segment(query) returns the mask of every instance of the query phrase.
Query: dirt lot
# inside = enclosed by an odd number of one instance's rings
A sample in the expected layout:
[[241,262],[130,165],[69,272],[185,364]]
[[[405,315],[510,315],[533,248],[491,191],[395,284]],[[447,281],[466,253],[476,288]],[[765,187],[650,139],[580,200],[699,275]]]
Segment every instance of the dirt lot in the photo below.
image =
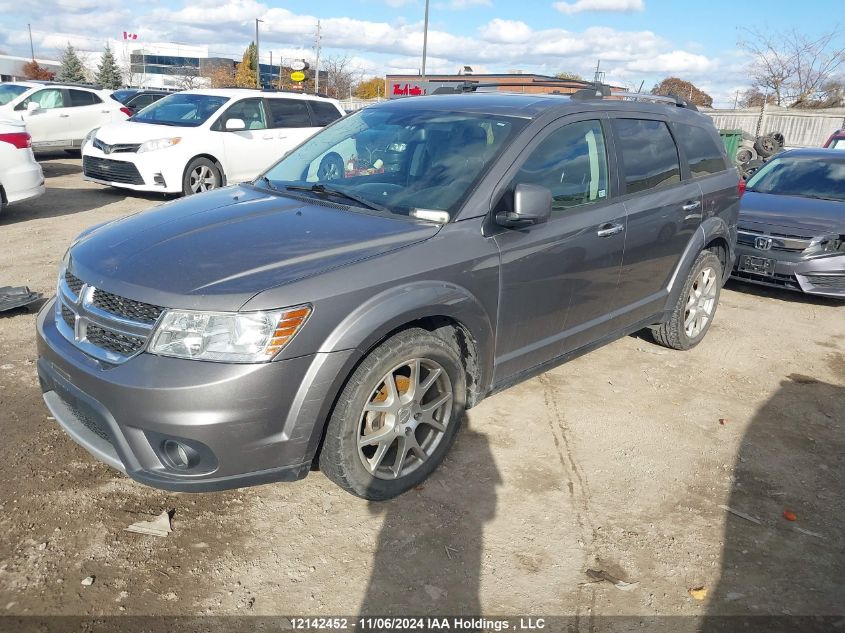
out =
[[[423,487],[389,503],[370,504],[341,492],[317,472],[303,481],[214,494],[172,494],[146,488],[96,462],[61,432],[42,403],[35,369],[34,312],[16,311],[0,318],[0,614],[290,614],[426,613],[578,615],[586,621],[598,615],[845,614],[845,326],[845,305],[729,283],[708,339],[691,353],[669,352],[644,337],[629,337],[493,397],[469,412],[468,422],[447,462]],[[54,156],[43,162],[50,192],[37,201],[8,209],[0,218],[0,285],[27,285],[47,296],[53,294],[57,264],[69,241],[86,226],[162,203],[162,198],[134,196],[82,182],[79,160]],[[173,508],[173,533],[165,539],[124,532],[126,525]],[[594,582],[586,570],[602,570],[635,586],[622,590],[607,582]],[[798,516],[793,523],[782,518],[787,508]],[[753,521],[727,512],[722,505],[752,517]],[[705,587],[699,601],[687,590]],[[88,575],[96,577],[92,587],[80,584]]]

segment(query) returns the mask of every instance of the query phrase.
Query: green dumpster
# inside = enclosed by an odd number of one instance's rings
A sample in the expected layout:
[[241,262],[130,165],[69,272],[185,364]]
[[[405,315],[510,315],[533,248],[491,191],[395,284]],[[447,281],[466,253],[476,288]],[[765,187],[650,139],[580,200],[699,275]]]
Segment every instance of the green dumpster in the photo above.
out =
[[726,149],[726,153],[731,160],[734,160],[742,140],[742,130],[738,129],[720,129],[719,132],[721,138]]

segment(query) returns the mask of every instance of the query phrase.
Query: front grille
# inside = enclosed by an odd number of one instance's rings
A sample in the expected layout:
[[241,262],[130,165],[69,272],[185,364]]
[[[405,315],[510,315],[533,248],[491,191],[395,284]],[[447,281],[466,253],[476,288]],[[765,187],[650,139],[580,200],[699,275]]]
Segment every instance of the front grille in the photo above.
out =
[[75,314],[67,306],[63,305],[61,307],[61,314],[62,318],[72,331],[75,327]]
[[96,289],[93,294],[92,304],[96,307],[126,319],[152,324],[157,320],[163,310],[159,307],[138,301],[127,299],[99,289]]
[[83,156],[83,172],[85,176],[110,182],[115,182],[124,184],[143,185],[144,181],[135,165],[131,162],[111,160],[98,157],[88,156]]
[[795,277],[791,275],[776,273],[771,276],[759,275],[737,270],[731,272],[733,277],[767,285],[780,287],[795,290],[801,289]]
[[78,296],[83,284],[83,282],[71,273],[66,271],[64,276],[66,284],[73,293],[73,294]]
[[834,290],[845,291],[845,275],[805,275],[804,278],[810,283],[817,288]]
[[94,325],[88,325],[86,337],[88,342],[100,348],[125,356],[130,356],[138,352],[145,345],[145,339],[133,336],[126,335],[121,333]]
[[746,230],[740,229],[737,238],[737,243],[757,249],[755,242],[757,238],[761,238],[771,240],[770,246],[768,250],[788,252],[801,252],[809,246],[811,239],[801,236],[775,232],[765,233],[757,231]]
[[110,145],[105,143],[99,139],[95,138],[93,144],[94,146],[102,151],[106,154],[117,153],[134,153],[140,148],[140,144],[116,144]]

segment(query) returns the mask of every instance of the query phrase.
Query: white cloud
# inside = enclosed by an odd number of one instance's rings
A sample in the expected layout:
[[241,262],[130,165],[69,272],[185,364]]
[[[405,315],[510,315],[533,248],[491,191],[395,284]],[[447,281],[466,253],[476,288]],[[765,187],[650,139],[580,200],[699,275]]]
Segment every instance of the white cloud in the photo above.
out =
[[695,54],[680,50],[676,50],[667,53],[663,53],[648,59],[639,59],[626,64],[626,68],[633,71],[676,74],[700,74],[714,72],[718,67],[718,63],[703,55]]
[[495,18],[479,29],[479,33],[482,39],[490,42],[513,43],[519,43],[526,42],[532,37],[533,31],[525,22]]
[[644,0],[577,0],[573,2],[555,2],[553,7],[562,13],[569,15],[582,12],[629,12],[642,11],[645,9]]
[[444,5],[437,5],[440,7],[447,8],[453,10],[461,10],[481,6],[492,6],[491,0],[449,0],[451,1]]

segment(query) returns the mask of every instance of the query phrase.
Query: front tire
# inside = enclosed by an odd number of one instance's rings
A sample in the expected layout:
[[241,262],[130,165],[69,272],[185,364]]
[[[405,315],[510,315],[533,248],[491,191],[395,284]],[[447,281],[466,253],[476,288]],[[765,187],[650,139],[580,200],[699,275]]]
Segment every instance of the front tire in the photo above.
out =
[[723,276],[721,262],[713,252],[705,250],[700,253],[694,263],[677,302],[668,321],[652,329],[654,340],[663,346],[678,350],[688,350],[700,343],[703,339],[710,327],[718,305]]
[[205,158],[196,158],[190,162],[185,171],[183,178],[183,188],[182,192],[185,196],[212,190],[218,188],[222,185],[222,173],[216,164],[210,160]]
[[444,340],[425,330],[413,328],[393,336],[371,352],[353,373],[340,395],[327,427],[324,443],[319,459],[319,467],[329,479],[352,494],[370,500],[385,500],[401,494],[425,480],[442,461],[455,439],[465,408],[466,380],[464,368],[458,352]]

